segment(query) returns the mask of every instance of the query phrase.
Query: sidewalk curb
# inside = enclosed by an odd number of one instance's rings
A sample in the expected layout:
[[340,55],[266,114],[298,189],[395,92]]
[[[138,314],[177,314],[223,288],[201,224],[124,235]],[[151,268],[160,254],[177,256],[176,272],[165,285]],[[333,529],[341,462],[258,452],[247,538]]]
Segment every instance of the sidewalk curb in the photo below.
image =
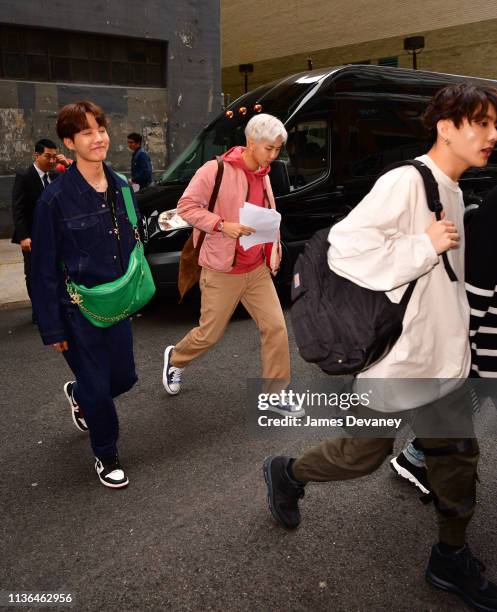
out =
[[28,300],[23,300],[11,302],[4,303],[0,303],[0,311],[5,310],[11,310],[30,307],[31,306],[31,302],[28,298]]

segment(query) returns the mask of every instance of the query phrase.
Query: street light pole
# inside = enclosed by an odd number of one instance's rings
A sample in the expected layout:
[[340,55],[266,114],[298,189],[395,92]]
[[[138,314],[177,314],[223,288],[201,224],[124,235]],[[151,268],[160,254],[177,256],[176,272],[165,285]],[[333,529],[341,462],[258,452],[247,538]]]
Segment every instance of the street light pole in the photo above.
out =
[[250,64],[240,64],[239,67],[239,72],[243,74],[244,74],[244,93],[248,93],[248,75],[249,73],[253,73],[254,69],[254,68],[253,64],[249,63]]
[[416,70],[417,68],[417,55],[424,49],[425,45],[425,40],[423,36],[416,36],[412,37],[404,38],[404,48],[407,52],[413,56],[413,69]]

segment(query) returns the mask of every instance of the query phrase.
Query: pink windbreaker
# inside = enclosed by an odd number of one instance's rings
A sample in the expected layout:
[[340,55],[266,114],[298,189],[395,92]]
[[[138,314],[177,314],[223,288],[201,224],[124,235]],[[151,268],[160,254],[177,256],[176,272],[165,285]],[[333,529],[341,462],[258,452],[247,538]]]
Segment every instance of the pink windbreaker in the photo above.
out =
[[[239,223],[239,212],[245,202],[249,188],[247,177],[242,169],[229,163],[225,162],[223,176],[216,204],[212,213],[207,210],[209,202],[214,186],[217,169],[217,160],[212,160],[207,162],[196,172],[179,201],[177,209],[179,215],[188,223],[193,226],[194,243],[196,244],[200,231],[205,231],[206,235],[199,256],[199,264],[203,267],[222,272],[231,272],[233,265],[237,241],[213,230],[219,220]],[[268,175],[263,177],[267,203],[271,208],[275,209],[275,202]]]

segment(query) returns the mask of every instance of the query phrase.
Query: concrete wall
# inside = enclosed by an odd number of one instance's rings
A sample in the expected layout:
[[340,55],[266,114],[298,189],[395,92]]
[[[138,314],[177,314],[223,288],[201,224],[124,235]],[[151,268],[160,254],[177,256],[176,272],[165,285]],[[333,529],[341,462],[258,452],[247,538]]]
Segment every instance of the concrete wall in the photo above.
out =
[[232,65],[291,55],[297,52],[307,52],[402,35],[406,36],[416,33],[497,18],[497,3],[491,0],[416,0],[335,0],[331,1],[315,0],[251,0],[249,5],[243,0],[222,0],[222,66]]
[[454,0],[441,6],[439,0],[420,0],[416,3],[405,0],[383,0],[377,3],[364,0],[349,2],[319,2],[315,0],[304,0],[298,3],[278,0],[268,3],[256,0],[249,14],[245,13],[242,2],[222,0],[222,83],[223,91],[235,98],[243,92],[243,76],[238,69],[238,63],[254,63],[254,73],[249,75],[249,89],[292,73],[307,70],[307,58],[311,56],[315,68],[369,60],[376,64],[379,58],[398,56],[400,67],[412,67],[412,57],[403,50],[404,37],[415,35],[425,35],[425,48],[418,58],[418,67],[422,69],[460,74],[497,78],[497,3],[480,0]]
[[59,143],[55,128],[57,109],[69,102],[81,99],[91,99],[104,108],[110,119],[109,131],[111,139],[111,146],[108,159],[119,170],[129,170],[131,152],[127,148],[126,137],[129,132],[134,131],[145,134],[145,144],[157,168],[164,168],[166,162],[167,107],[167,89],[128,88],[105,86],[21,82],[17,81],[0,80],[0,131],[3,135],[0,145],[0,175],[4,176],[13,173],[17,167],[24,165],[31,160],[34,142],[43,137],[47,137]]
[[40,137],[47,136],[55,140],[54,121],[58,109],[65,103],[87,97],[101,105],[110,116],[111,149],[108,158],[118,170],[129,170],[130,154],[126,149],[126,134],[132,131],[143,132],[155,169],[164,169],[188,144],[194,136],[220,109],[220,15],[219,0],[140,0],[89,0],[79,3],[70,3],[65,0],[25,0],[15,3],[10,0],[0,0],[0,23],[162,40],[168,43],[167,88],[143,88],[53,83],[40,83],[0,80],[0,222],[0,235],[5,236],[10,230],[10,193],[14,168],[30,164],[34,142]]

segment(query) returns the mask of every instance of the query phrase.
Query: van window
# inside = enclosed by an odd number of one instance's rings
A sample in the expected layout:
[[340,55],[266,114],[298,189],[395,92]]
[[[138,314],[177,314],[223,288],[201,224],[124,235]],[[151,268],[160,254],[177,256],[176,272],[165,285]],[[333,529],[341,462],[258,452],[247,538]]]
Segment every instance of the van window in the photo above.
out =
[[328,167],[328,125],[326,120],[314,120],[303,121],[297,124],[289,130],[286,146],[281,155],[282,159],[286,160],[292,190],[298,189],[311,183],[326,175]]
[[162,177],[160,182],[164,183],[171,182],[180,182],[185,183],[189,182],[197,170],[206,162],[215,158],[215,156],[221,155],[233,146],[245,144],[244,125],[237,125],[225,120],[219,120],[205,130],[198,136],[193,141],[187,148],[171,165],[165,172]]
[[347,112],[350,118],[349,129],[349,142],[344,154],[349,158],[349,174],[353,176],[369,176],[376,175],[386,166],[399,160],[411,158],[424,154],[428,150],[429,144],[421,124],[421,117],[426,105],[415,101],[377,100],[349,100],[347,104]]

